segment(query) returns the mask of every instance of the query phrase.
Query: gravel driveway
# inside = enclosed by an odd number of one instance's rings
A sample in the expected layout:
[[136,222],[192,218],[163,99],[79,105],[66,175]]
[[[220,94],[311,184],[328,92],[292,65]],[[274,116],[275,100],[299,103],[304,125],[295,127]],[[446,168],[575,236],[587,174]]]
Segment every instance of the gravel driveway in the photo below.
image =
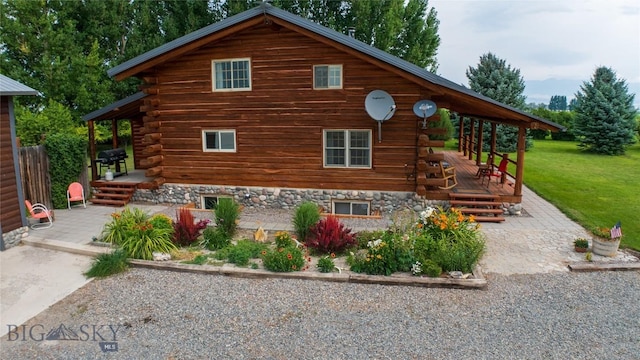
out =
[[[488,291],[460,290],[335,283],[299,280],[247,279],[140,269],[133,269],[124,274],[92,282],[42,313],[2,339],[0,357],[4,359],[78,359],[101,358],[144,359],[518,359],[638,359],[640,352],[640,272],[569,273],[557,272],[547,274],[506,276],[490,274]],[[40,340],[50,329],[61,329],[51,333],[79,340]],[[100,341],[112,350],[117,344],[118,352],[102,352]]]

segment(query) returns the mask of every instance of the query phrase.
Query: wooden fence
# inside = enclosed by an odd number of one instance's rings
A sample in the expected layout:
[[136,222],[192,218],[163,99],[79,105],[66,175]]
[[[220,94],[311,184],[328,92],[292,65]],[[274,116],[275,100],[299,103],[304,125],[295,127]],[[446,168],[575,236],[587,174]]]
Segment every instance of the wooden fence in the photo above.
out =
[[[29,200],[33,203],[41,203],[51,209],[53,209],[51,195],[51,181],[49,173],[49,158],[43,145],[38,146],[20,147],[19,152],[20,173],[22,180],[22,185],[25,199]],[[78,180],[83,186],[85,192],[85,196],[88,200],[89,184],[87,171],[83,171]]]

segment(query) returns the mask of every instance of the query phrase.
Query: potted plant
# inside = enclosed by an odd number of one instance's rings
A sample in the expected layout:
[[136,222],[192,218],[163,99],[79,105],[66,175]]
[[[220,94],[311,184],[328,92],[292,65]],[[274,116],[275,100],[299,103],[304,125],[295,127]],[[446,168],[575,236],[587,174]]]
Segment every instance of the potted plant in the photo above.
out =
[[619,247],[621,237],[613,238],[611,236],[611,232],[609,228],[601,227],[597,227],[592,230],[594,237],[592,240],[592,252],[597,255],[606,256],[612,257],[615,256]]
[[576,252],[585,253],[587,250],[589,246],[589,243],[587,239],[582,238],[578,238],[574,240],[574,248]]

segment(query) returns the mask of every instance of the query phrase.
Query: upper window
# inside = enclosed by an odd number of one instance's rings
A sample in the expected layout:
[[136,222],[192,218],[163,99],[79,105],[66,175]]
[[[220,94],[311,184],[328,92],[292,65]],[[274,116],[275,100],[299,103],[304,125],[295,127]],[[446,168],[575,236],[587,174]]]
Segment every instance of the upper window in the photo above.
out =
[[342,89],[342,65],[315,65],[314,68],[314,89]]
[[228,91],[251,90],[251,78],[250,59],[229,59],[225,60],[212,60],[213,91]]
[[203,151],[208,152],[236,152],[235,130],[202,130]]
[[324,130],[324,167],[346,167],[367,168],[371,167],[371,130]]

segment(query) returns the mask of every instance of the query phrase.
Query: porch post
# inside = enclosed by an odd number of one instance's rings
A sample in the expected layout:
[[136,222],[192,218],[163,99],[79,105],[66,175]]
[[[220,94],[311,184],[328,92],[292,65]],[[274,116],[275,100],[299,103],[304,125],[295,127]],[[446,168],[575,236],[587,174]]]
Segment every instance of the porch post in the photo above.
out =
[[458,124],[459,129],[458,148],[458,152],[463,152],[463,148],[464,144],[463,145],[464,139],[464,117],[458,114],[459,122],[459,126]]
[[490,153],[492,154],[492,158],[495,159],[496,150],[497,146],[497,124],[492,122],[491,125]]
[[522,196],[522,189],[524,169],[525,154],[526,142],[526,128],[520,125],[518,135],[517,152],[516,175],[514,187],[514,196]]
[[90,155],[91,179],[94,181],[98,180],[97,166],[94,160],[96,159],[96,148],[95,137],[94,120],[90,120],[88,123],[88,136]]
[[476,150],[477,155],[476,156],[476,165],[478,166],[481,164],[482,160],[483,137],[483,130],[484,120],[480,119],[478,123],[478,138]]
[[473,160],[473,145],[475,138],[475,120],[474,118],[470,118],[470,133],[468,147],[468,158],[469,160]]
[[112,121],[111,119],[112,125],[112,148],[114,149],[118,147],[118,127],[117,120],[113,119]]

